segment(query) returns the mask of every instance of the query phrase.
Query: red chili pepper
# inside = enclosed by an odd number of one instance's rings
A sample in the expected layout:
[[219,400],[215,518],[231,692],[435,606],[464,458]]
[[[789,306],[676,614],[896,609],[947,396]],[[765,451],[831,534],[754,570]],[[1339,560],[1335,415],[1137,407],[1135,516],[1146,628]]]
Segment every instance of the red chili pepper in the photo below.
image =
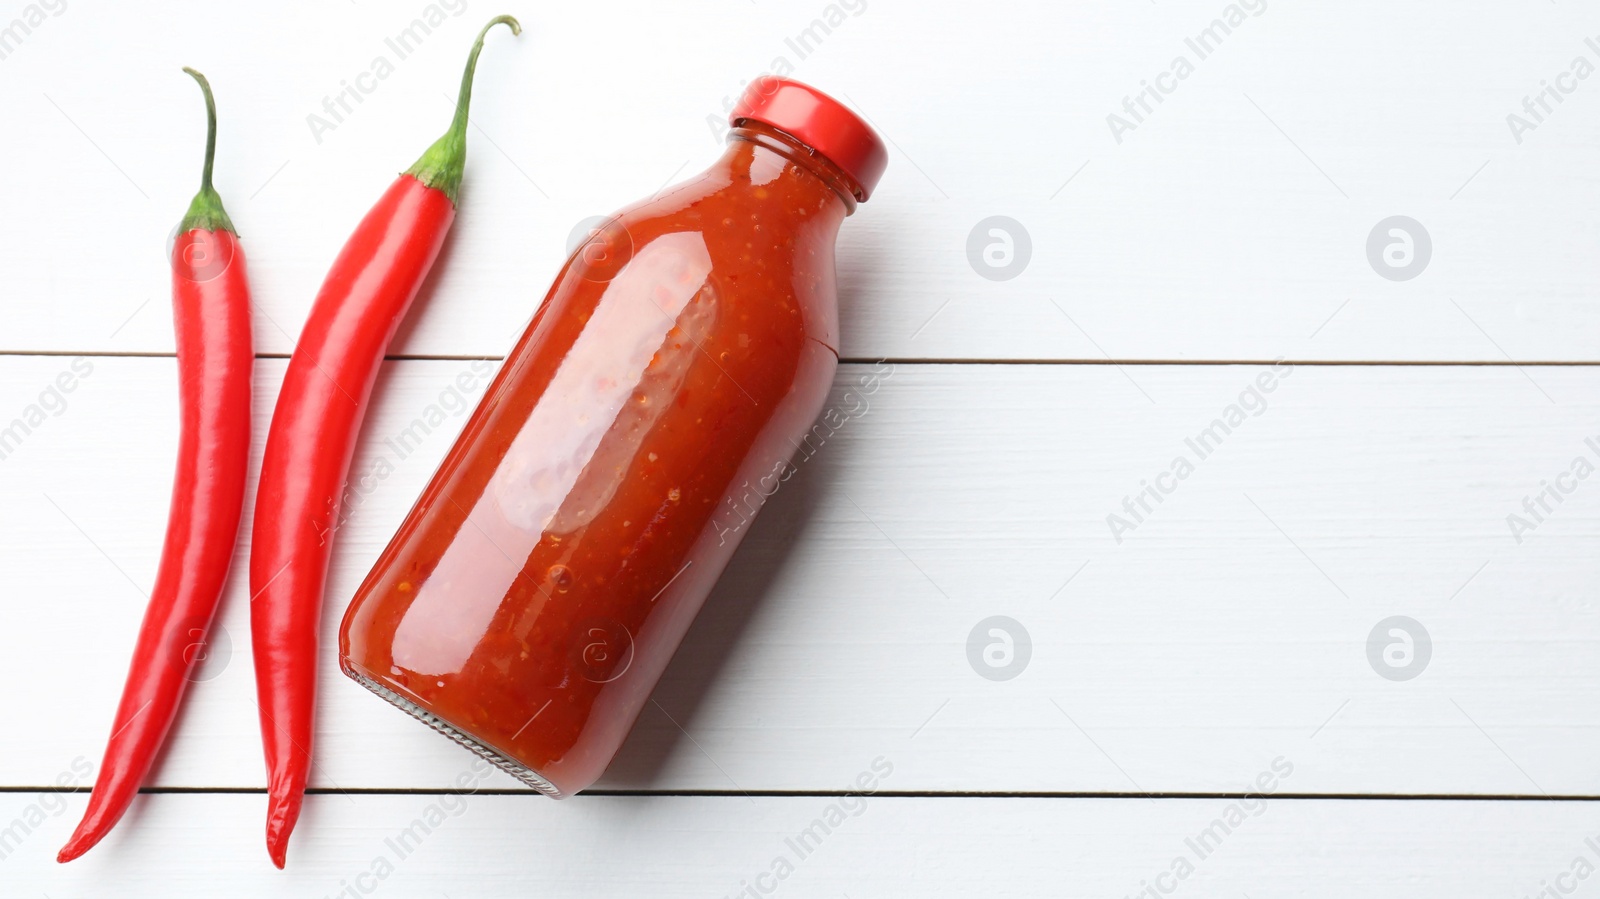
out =
[[132,801],[166,738],[195,665],[204,657],[213,617],[226,582],[241,517],[249,457],[252,351],[249,289],[244,255],[233,226],[211,181],[217,128],[211,88],[202,74],[186,68],[202,87],[209,119],[202,184],[180,225],[171,258],[181,425],[177,466],[166,534],[154,588],[142,623],[112,731],[84,817],[57,860],[65,863],[85,853],[113,828]]
[[474,70],[488,30],[501,23],[520,35],[520,25],[511,16],[499,16],[484,26],[470,52],[452,125],[368,212],[338,255],[319,292],[288,366],[268,435],[255,508],[250,566],[252,639],[269,790],[267,845],[275,866],[284,867],[288,839],[299,815],[311,760],[321,604],[333,535],[338,527],[343,488],[370,392],[391,338],[433,264],[453,220],[465,161],[465,132]]

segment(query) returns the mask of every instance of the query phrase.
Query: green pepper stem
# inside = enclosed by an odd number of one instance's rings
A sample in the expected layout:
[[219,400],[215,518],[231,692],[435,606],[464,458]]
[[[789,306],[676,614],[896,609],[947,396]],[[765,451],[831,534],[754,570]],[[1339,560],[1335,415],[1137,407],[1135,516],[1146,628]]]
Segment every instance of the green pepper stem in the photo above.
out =
[[192,230],[225,231],[237,233],[224,208],[220,197],[215,190],[212,181],[217,129],[216,108],[211,88],[205,76],[191,68],[186,67],[182,70],[190,75],[198,82],[204,97],[207,113],[207,137],[201,185],[179,227],[179,233],[186,233]]
[[521,33],[521,25],[511,15],[502,15],[494,18],[481,30],[470,52],[463,75],[455,111],[449,130],[430,147],[405,174],[412,176],[424,185],[442,191],[455,205],[463,178],[466,149],[466,129],[469,122],[468,114],[475,69],[487,34],[495,25],[506,24],[515,36]]

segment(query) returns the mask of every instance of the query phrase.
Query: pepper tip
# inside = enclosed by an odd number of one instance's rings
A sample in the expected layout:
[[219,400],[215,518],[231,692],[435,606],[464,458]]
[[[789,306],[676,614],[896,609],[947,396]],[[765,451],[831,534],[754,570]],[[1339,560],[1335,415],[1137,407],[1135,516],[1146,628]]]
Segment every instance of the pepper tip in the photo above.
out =
[[86,839],[81,833],[74,835],[64,847],[57,853],[56,860],[58,864],[66,864],[80,857],[92,847],[95,841]]
[[282,870],[286,867],[287,839],[287,833],[269,831],[267,839],[267,847],[270,859],[277,869]]
[[300,794],[296,792],[282,795],[274,795],[270,802],[266,836],[268,853],[274,865],[281,870],[285,868],[288,843],[300,813]]

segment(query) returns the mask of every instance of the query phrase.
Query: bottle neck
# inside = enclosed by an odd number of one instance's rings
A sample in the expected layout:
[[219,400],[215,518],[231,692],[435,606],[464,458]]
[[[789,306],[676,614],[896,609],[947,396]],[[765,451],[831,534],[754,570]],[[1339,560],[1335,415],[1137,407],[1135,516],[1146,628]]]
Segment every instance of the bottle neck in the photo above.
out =
[[761,122],[745,121],[730,129],[727,139],[731,150],[736,149],[739,142],[748,142],[780,155],[830,189],[842,202],[846,217],[855,211],[860,188],[849,175],[828,159],[787,133]]

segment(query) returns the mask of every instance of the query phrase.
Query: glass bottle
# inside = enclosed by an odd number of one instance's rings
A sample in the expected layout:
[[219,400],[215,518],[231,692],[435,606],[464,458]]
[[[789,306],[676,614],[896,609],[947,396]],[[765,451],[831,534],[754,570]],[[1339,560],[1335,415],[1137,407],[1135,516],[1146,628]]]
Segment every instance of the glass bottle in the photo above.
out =
[[340,629],[340,667],[361,684],[549,795],[565,797],[594,783],[616,752],[761,503],[790,474],[789,460],[825,404],[838,360],[834,243],[841,223],[872,192],[887,162],[884,146],[868,125],[833,99],[799,82],[767,77],[753,83],[731,114],[727,150],[706,172],[618,213],[572,254],[440,467],[351,602]]

